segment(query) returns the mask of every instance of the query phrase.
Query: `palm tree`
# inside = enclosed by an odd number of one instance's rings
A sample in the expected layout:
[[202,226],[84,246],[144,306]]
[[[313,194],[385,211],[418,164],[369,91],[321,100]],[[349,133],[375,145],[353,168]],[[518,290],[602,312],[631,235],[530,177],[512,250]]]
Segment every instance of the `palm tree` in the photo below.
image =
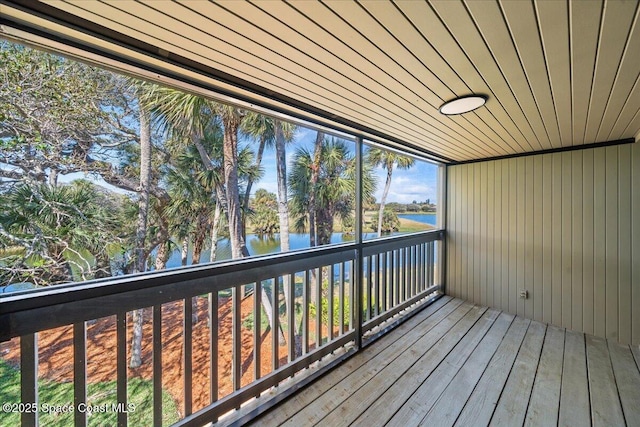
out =
[[[355,208],[355,181],[356,168],[355,157],[344,141],[333,138],[324,142],[319,149],[319,163],[315,159],[315,155],[305,148],[298,149],[292,161],[292,168],[289,178],[289,187],[291,191],[291,210],[296,219],[296,230],[305,231],[311,215],[315,216],[316,228],[315,232],[309,227],[310,236],[315,235],[315,240],[318,245],[329,244],[334,230],[334,219],[338,217],[344,220],[352,216]],[[371,172],[371,168],[363,165],[362,177],[363,189],[363,197],[369,197],[375,186],[375,180]],[[314,168],[317,164],[317,181],[313,184],[312,177]],[[310,202],[312,194],[316,205],[311,209]]]
[[[242,124],[242,132],[246,135],[254,138],[259,141],[259,145],[256,160],[256,167],[260,167],[263,153],[266,146],[275,146],[276,156],[276,169],[279,224],[280,228],[281,252],[290,251],[289,236],[289,220],[287,186],[286,180],[287,176],[286,169],[286,143],[292,142],[296,129],[296,125],[256,113],[248,113]],[[253,181],[249,181],[247,187],[244,199],[245,209],[247,211],[251,187]]]
[[0,285],[26,281],[39,285],[52,285],[78,280],[86,280],[96,277],[110,277],[109,250],[125,244],[118,236],[126,222],[123,210],[124,200],[117,200],[88,181],[76,181],[70,184],[53,186],[49,184],[32,182],[13,185],[2,192],[2,208],[0,212],[0,248],[10,247],[16,248],[15,255],[4,257],[0,267]]
[[394,152],[377,148],[369,148],[367,156],[368,162],[374,167],[380,166],[387,170],[385,185],[381,199],[378,213],[377,230],[377,236],[380,237],[382,232],[382,228],[384,209],[391,183],[394,166],[400,169],[409,169],[415,164],[415,160],[413,158],[401,155]]
[[[238,135],[240,126],[246,113],[237,107],[226,105],[195,95],[148,83],[141,102],[150,109],[159,128],[176,140],[187,140],[196,147],[204,168],[210,171],[215,171],[214,164],[203,142],[206,132],[217,124],[222,124],[223,132],[223,145],[222,143],[224,185],[216,185],[216,203],[220,204],[226,213],[233,259],[241,258],[249,255],[244,239],[241,217],[241,208],[239,195],[238,156]],[[271,326],[273,325],[272,310],[266,292],[263,287],[262,301]]]
[[[258,160],[261,160],[262,155],[265,145],[275,144],[276,158],[277,202],[280,236],[280,247],[282,252],[286,252],[290,250],[289,228],[289,213],[287,187],[286,156],[286,143],[292,141],[296,128],[293,124],[269,117],[256,113],[251,113],[247,116],[247,120],[244,125],[244,132],[258,138],[260,142],[258,152],[257,165],[259,166]],[[284,277],[284,290],[285,306],[292,310],[293,308],[289,299],[289,288],[291,285],[288,277]],[[245,196],[245,204],[247,203],[250,191],[249,184]],[[281,334],[281,342],[285,338]]]
[[[257,139],[259,143],[255,161],[255,168],[260,169],[264,150],[267,146],[273,145],[275,138],[275,134],[273,126],[273,120],[269,117],[259,113],[253,112],[248,112],[243,121],[240,130],[242,134],[251,138]],[[254,181],[250,179],[247,183],[243,200],[243,208],[244,212],[249,212],[249,207],[250,195]],[[246,234],[246,226],[244,230]]]

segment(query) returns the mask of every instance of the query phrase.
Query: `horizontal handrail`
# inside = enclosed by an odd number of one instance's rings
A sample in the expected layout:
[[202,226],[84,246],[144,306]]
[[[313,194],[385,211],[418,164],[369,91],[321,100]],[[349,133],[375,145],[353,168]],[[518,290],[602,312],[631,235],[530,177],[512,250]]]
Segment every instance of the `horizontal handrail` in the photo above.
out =
[[363,256],[367,256],[381,252],[382,250],[389,251],[402,248],[407,246],[411,246],[422,243],[426,243],[443,239],[445,231],[440,229],[424,232],[420,232],[408,234],[400,236],[391,236],[363,242]]

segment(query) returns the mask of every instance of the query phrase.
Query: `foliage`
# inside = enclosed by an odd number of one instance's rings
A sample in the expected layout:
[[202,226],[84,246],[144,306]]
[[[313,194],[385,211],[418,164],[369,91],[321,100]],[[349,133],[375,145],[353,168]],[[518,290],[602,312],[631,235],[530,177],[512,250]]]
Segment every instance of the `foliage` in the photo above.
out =
[[[323,140],[320,156],[318,180],[313,189],[311,183],[311,172],[314,166],[312,153],[304,148],[298,149],[293,157],[291,171],[289,175],[289,186],[291,193],[291,199],[290,203],[292,215],[296,218],[295,227],[298,231],[305,231],[309,209],[309,197],[312,192],[316,195],[316,225],[319,245],[328,244],[333,232],[334,218],[338,217],[343,220],[352,215],[355,207],[355,157],[343,140],[333,138]],[[362,174],[363,188],[363,196],[368,197],[372,194],[375,186],[375,179],[372,174],[370,167],[365,167]]]
[[[367,159],[368,163],[375,167],[380,166],[387,171],[385,186],[381,198],[376,223],[378,226],[376,230],[379,238],[384,231],[383,228],[385,222],[383,218],[385,205],[392,179],[394,166],[400,169],[409,169],[415,164],[415,160],[413,158],[401,155],[391,151],[378,148],[370,148],[367,153]],[[390,224],[389,230],[393,230],[393,224]]]
[[112,250],[123,242],[123,238],[119,233],[123,228],[122,203],[101,191],[93,184],[87,181],[76,181],[72,184],[52,187],[47,184],[27,183],[16,185],[3,194],[3,209],[0,213],[0,248],[19,245],[23,250],[17,255],[3,258],[0,265],[0,279],[1,283],[30,282],[39,285],[46,285],[111,275],[109,260]]
[[[135,411],[128,413],[128,420],[130,425],[153,425],[153,386],[152,382],[135,378],[128,380],[128,403],[135,405]],[[66,406],[74,403],[74,396],[73,383],[68,382],[64,383],[39,379],[38,384],[40,405],[46,404],[50,407],[55,406]],[[10,366],[0,358],[0,383],[2,387],[0,394],[0,400],[4,403],[17,403],[21,402],[20,393],[20,371]],[[99,406],[116,404],[116,381],[105,382],[88,384],[87,397],[87,404],[93,406]],[[40,425],[53,426],[64,426],[73,425],[74,413],[70,412],[40,412],[39,417]],[[179,420],[179,412],[177,404],[167,392],[163,391],[162,396],[163,417],[162,424],[166,426],[171,425]],[[87,426],[96,426],[117,425],[117,412],[97,412],[87,413]],[[0,426],[20,425],[20,413],[0,411]]]
[[[242,322],[243,327],[248,330],[253,331],[255,319],[254,318],[254,312],[252,311],[247,315]],[[260,324],[260,328],[261,334],[268,330],[269,326],[269,320],[263,308],[261,308]]]
[[[399,231],[400,226],[400,222],[398,216],[393,210],[389,209],[384,209],[383,216],[381,231],[386,234]],[[378,216],[373,216],[370,227],[374,231],[378,231]]]
[[254,233],[258,234],[261,237],[265,235],[272,235],[279,231],[279,225],[276,195],[263,189],[258,189],[253,199],[252,208],[251,221]]
[[[341,321],[340,316],[340,301],[339,297],[333,297],[332,318],[333,326],[335,327],[339,326]],[[321,314],[321,320],[323,324],[328,325],[329,317],[329,301],[327,297],[321,297],[321,304],[322,309]],[[348,296],[344,296],[344,309],[342,322],[344,327],[348,329],[349,321],[349,313],[350,301]],[[309,314],[310,318],[315,318],[317,314],[317,306],[313,303],[309,303]]]
[[131,111],[123,78],[111,72],[5,41],[0,41],[0,129],[0,162],[11,167],[0,168],[0,177],[15,181],[25,180],[56,183],[58,174],[96,170],[100,167],[99,159],[108,147],[115,147],[138,139],[136,130],[129,125]]

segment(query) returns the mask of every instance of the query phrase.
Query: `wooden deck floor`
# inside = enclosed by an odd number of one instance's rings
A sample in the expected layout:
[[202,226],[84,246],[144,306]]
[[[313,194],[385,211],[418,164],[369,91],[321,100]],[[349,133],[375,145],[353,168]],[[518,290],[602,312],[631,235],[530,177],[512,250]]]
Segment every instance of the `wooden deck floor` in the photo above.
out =
[[447,297],[444,297],[333,370],[254,421],[252,425],[331,426],[361,425],[369,427],[386,425],[399,426],[429,425],[434,426],[530,425],[613,426],[640,426],[640,352],[638,347],[623,346],[610,341],[558,328]]

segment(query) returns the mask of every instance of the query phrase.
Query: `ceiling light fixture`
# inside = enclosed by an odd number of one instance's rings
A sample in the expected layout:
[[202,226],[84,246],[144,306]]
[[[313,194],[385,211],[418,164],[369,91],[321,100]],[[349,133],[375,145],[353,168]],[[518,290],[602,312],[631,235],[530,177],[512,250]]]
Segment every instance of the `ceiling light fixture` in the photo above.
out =
[[483,95],[467,95],[445,102],[439,109],[440,112],[445,115],[454,115],[463,114],[474,110],[484,105],[487,101],[487,97]]

